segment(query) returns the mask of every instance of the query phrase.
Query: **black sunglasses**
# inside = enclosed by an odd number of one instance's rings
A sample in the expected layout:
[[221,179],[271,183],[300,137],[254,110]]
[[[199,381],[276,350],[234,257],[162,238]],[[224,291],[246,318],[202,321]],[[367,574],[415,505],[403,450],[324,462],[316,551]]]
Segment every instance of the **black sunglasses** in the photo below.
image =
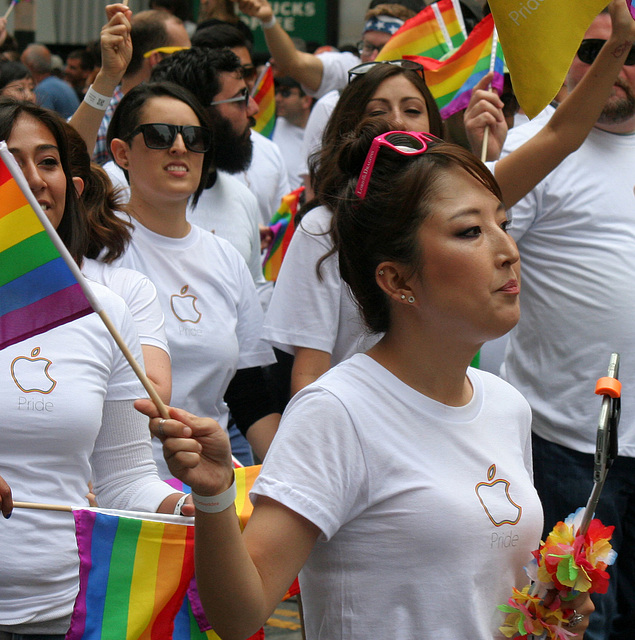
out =
[[397,66],[403,69],[414,71],[424,80],[424,67],[416,61],[404,59],[396,59],[398,60],[375,61],[363,63],[353,68],[348,71],[348,81],[349,83],[358,76],[365,74],[377,65],[382,65],[387,64]]
[[168,149],[174,144],[177,135],[181,134],[184,143],[187,149],[196,153],[205,153],[211,148],[211,135],[210,131],[200,126],[186,125],[185,126],[161,123],[150,123],[140,125],[129,135],[130,140],[139,133],[143,134],[144,142],[147,147],[151,149]]
[[[593,63],[606,41],[603,39],[583,39],[577,53],[577,55],[581,62],[589,65]],[[624,65],[630,66],[635,65],[635,46],[632,46],[625,60]]]

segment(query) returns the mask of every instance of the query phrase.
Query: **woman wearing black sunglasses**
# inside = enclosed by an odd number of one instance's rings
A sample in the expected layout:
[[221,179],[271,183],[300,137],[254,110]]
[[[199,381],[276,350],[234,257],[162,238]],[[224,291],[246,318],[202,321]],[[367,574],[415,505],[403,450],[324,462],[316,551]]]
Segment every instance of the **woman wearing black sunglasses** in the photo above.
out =
[[[142,272],[155,283],[166,319],[166,330],[171,351],[173,380],[172,403],[194,413],[211,416],[227,428],[229,411],[259,457],[263,459],[277,426],[279,415],[272,413],[260,367],[275,361],[272,350],[261,340],[262,312],[251,276],[241,255],[226,241],[189,223],[185,216],[190,196],[195,203],[204,187],[213,153],[213,142],[205,111],[187,89],[167,82],[140,85],[128,93],[117,108],[108,131],[108,139],[114,160],[126,173],[130,186],[130,198],[126,211],[133,226],[132,239],[127,251],[116,263]],[[154,454],[161,474],[168,475],[158,441],[159,451]]]

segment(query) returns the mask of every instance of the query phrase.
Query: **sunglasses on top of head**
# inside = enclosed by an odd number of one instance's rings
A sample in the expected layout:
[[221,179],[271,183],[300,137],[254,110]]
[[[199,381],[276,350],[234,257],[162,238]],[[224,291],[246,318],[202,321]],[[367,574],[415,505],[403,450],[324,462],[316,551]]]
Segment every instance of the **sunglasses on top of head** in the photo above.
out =
[[[604,39],[583,39],[577,52],[578,59],[584,63],[590,65],[594,62],[601,49],[606,42]],[[635,65],[635,46],[632,46],[625,60],[624,65],[630,66]]]
[[443,142],[444,141],[431,134],[422,132],[391,131],[374,138],[359,176],[355,192],[362,200],[366,195],[376,160],[381,148],[387,148],[403,156],[417,156],[425,153],[430,146]]
[[211,136],[210,131],[200,126],[188,125],[183,126],[161,123],[140,124],[129,136],[130,140],[139,133],[142,133],[146,147],[150,149],[170,149],[175,142],[177,134],[181,134],[185,146],[189,151],[197,153],[205,153],[211,148]]
[[210,106],[214,106],[222,104],[234,103],[238,103],[243,102],[246,109],[249,103],[250,97],[249,91],[246,87],[241,90],[239,95],[231,98],[220,100],[211,101]]
[[348,70],[348,80],[349,84],[356,78],[365,74],[378,65],[390,65],[397,66],[403,69],[414,71],[424,80],[424,67],[416,61],[404,59],[398,59],[396,60],[375,61],[363,63]]

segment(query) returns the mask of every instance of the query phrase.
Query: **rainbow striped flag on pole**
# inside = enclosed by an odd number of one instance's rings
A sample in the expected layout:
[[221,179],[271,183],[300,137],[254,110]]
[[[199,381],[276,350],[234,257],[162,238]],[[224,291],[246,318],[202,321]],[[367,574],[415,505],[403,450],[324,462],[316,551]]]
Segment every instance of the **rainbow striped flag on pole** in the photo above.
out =
[[100,311],[100,306],[86,285],[77,266],[35,199],[23,175],[4,141],[0,143],[0,349],[11,345],[88,314],[95,310]]
[[80,559],[80,587],[66,640],[161,640],[172,637],[174,619],[180,608],[194,573],[194,530],[192,517],[186,525],[180,516],[160,516],[156,514],[144,514],[142,520],[139,513],[81,509],[74,511],[76,534]]
[[266,279],[273,282],[277,279],[283,259],[293,235],[295,228],[293,221],[297,211],[301,195],[305,188],[301,186],[283,197],[279,208],[270,221],[269,226],[273,233],[273,238],[263,261],[263,271]]
[[[194,519],[179,516],[98,509],[73,509],[80,563],[80,587],[66,640],[219,640],[204,617],[194,580]],[[235,506],[243,529],[253,509],[249,494],[261,466],[235,468],[237,495]],[[298,586],[294,584],[288,595],[295,595]]]
[[442,117],[446,118],[466,107],[471,95],[471,91],[481,78],[487,74],[493,61],[494,78],[491,86],[500,93],[503,85],[504,62],[502,49],[497,40],[492,16],[488,15],[476,25],[462,46],[445,61],[436,60],[429,57],[405,56],[424,65],[426,82],[439,107]]
[[253,128],[255,130],[268,138],[272,137],[276,119],[275,110],[275,92],[273,74],[270,63],[267,63],[263,71],[257,81],[252,92],[252,96],[258,105],[259,110],[255,117],[256,123]]
[[[384,46],[376,57],[376,61],[393,60],[410,55],[424,56],[440,60],[452,50],[452,34],[456,34],[456,27],[460,33],[460,26],[457,20],[450,25],[452,32],[449,31],[447,24],[441,24],[444,20],[439,21],[431,4],[412,18],[406,21]],[[442,0],[437,4],[443,18],[450,17],[450,12],[456,16],[451,0]],[[444,37],[444,28],[448,35]]]

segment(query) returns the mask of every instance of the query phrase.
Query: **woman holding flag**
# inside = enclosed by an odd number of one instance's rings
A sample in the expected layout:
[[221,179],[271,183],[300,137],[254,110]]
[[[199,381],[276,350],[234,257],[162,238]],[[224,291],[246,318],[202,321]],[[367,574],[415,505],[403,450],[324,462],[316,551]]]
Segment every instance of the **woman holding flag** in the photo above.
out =
[[[358,302],[367,328],[382,338],[366,353],[353,356],[298,393],[290,403],[254,488],[255,508],[242,536],[231,506],[234,493],[229,444],[216,422],[174,410],[159,430],[156,410],[145,400],[136,405],[154,418],[150,428],[162,438],[170,470],[191,486],[196,510],[196,569],[199,591],[209,622],[223,639],[248,637],[267,618],[299,571],[307,638],[337,640],[377,637],[410,640],[502,639],[497,605],[506,601],[510,587],[525,584],[523,568],[539,541],[543,513],[531,480],[530,409],[520,394],[498,377],[467,367],[483,342],[509,331],[519,319],[519,252],[506,230],[508,222],[499,187],[490,172],[471,153],[426,133],[393,131],[385,120],[369,118],[344,140],[334,161],[345,180],[334,214],[336,246],[342,275]],[[565,606],[579,613],[567,631],[580,639],[592,608],[587,594]]]
[[[3,424],[0,434],[0,497],[4,517],[11,515],[11,492],[20,501],[87,506],[86,492],[91,479],[101,507],[172,513],[182,495],[159,480],[145,423],[134,410],[132,401],[146,394],[101,319],[93,312],[8,346],[0,351],[0,396],[3,408]],[[78,586],[78,560],[72,515],[50,510],[19,509],[0,529],[0,638],[49,638],[62,640],[68,628]],[[29,103],[4,98],[0,100],[0,139],[6,140],[34,195],[76,262],[81,264],[89,236],[77,193],[84,187],[82,181],[71,174],[65,123],[54,113]],[[131,315],[122,299],[103,286],[93,282],[90,286],[137,359],[142,360],[139,343]]]
[[[397,129],[424,131],[443,137],[440,113],[422,78],[423,70],[413,62],[399,60],[363,64],[350,71],[351,81],[342,94],[325,131],[322,148],[313,163],[311,180],[315,190],[315,198],[305,207],[308,211],[297,228],[282,265],[265,321],[265,336],[274,346],[295,355],[291,386],[294,393],[349,356],[370,347],[378,338],[366,332],[347,288],[341,280],[331,238],[332,216],[344,178],[330,159],[336,155],[344,138],[362,118],[368,116],[389,118]],[[583,141],[599,114],[619,72],[627,51],[621,44],[632,40],[633,20],[621,0],[611,4],[614,31],[612,39],[602,50],[584,80],[562,104],[547,126],[530,141],[496,164],[496,177],[501,187],[505,204],[510,207],[527,193]]]

